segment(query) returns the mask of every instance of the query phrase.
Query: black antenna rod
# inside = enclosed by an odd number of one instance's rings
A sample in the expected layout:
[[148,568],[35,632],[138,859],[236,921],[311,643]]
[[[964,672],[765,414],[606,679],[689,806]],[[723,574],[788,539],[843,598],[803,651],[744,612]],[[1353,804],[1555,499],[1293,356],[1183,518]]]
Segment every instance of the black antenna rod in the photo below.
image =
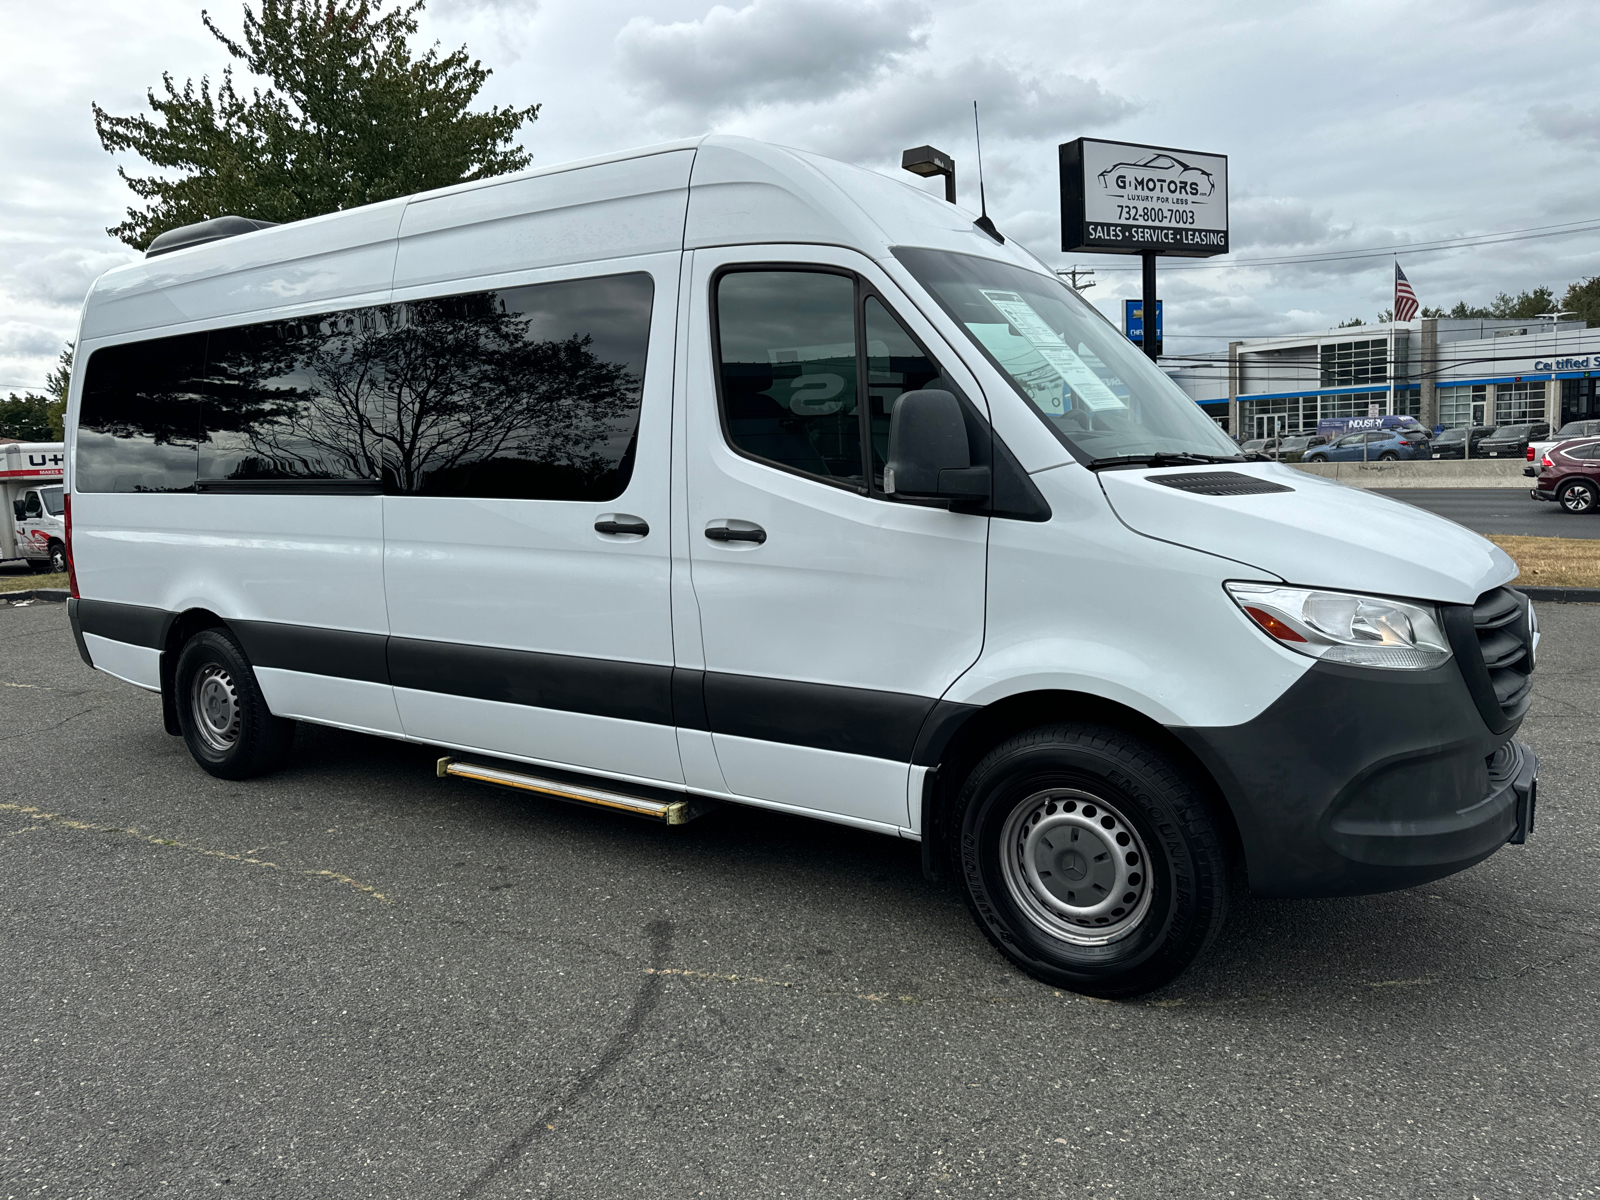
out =
[[978,102],[974,99],[974,120],[978,170],[980,186],[980,217],[975,220],[974,224],[1002,245],[1006,240],[997,230],[987,214],[981,151],[981,132],[979,122]]

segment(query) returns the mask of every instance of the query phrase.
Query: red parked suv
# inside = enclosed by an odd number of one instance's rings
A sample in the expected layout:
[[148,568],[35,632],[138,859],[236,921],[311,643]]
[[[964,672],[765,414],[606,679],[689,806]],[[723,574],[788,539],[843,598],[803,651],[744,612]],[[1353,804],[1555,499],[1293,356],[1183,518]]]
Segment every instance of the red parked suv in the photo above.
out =
[[1536,465],[1538,473],[1532,495],[1535,499],[1558,502],[1566,512],[1588,513],[1600,508],[1600,440],[1573,440],[1551,447],[1544,451]]

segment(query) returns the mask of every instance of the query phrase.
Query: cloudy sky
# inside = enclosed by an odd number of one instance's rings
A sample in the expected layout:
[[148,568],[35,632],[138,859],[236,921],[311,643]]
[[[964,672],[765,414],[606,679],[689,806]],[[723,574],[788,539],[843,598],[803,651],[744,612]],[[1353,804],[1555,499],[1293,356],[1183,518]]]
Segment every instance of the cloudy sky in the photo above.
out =
[[[1098,284],[1088,295],[1110,313],[1139,287],[1135,259],[1060,253],[1055,145],[1085,134],[1229,154],[1235,267],[1168,259],[1162,269],[1169,353],[1216,351],[1231,338],[1324,328],[1354,314],[1370,320],[1390,302],[1390,257],[1250,267],[1241,261],[1396,247],[1423,304],[1483,303],[1497,293],[1600,275],[1600,5],[1588,0],[1170,2],[1084,3],[1073,0],[742,0],[710,6],[703,0],[431,0],[423,36],[468,48],[494,70],[484,103],[545,105],[522,139],[540,165],[713,130],[763,137],[897,174],[900,149],[929,141],[957,157],[964,201],[975,200],[971,100],[981,101],[989,209],[998,226],[1054,264],[1095,266]],[[228,55],[204,30],[195,1],[0,0],[0,313],[0,390],[39,385],[75,326],[77,306],[93,276],[133,255],[103,232],[132,200],[94,136],[89,103],[130,115],[167,70],[180,79],[220,74]],[[1428,243],[1583,222],[1596,229],[1429,252]],[[221,26],[238,30],[236,0],[209,0]]]

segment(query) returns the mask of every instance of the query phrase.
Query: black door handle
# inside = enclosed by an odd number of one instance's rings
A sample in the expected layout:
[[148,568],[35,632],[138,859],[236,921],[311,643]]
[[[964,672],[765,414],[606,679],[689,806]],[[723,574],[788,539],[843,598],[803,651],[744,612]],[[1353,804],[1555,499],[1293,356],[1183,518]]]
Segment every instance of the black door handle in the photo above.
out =
[[761,527],[748,523],[749,527],[745,528],[731,527],[725,523],[710,524],[704,531],[705,535],[710,540],[721,542],[741,541],[762,544],[767,540],[767,534]]
[[642,537],[649,534],[649,525],[643,519],[622,514],[608,514],[595,521],[594,528],[600,534],[615,534],[633,535]]

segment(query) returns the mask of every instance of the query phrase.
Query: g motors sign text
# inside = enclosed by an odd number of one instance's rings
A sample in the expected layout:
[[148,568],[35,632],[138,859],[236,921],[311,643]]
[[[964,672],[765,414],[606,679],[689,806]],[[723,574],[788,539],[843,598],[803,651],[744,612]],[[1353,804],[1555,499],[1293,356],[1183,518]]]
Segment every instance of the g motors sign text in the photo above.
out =
[[1060,162],[1063,250],[1205,257],[1228,251],[1227,156],[1144,145],[1083,138],[1060,145]]

